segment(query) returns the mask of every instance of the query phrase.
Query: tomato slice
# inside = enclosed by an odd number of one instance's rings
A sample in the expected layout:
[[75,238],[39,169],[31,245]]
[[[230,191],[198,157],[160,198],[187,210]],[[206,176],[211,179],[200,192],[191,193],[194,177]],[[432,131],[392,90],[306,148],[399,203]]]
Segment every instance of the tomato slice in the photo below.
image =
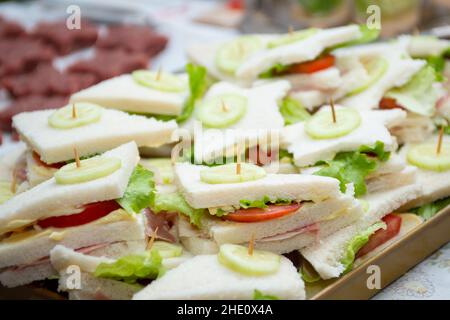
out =
[[403,108],[401,105],[397,104],[396,100],[393,98],[391,98],[383,97],[379,103],[379,108],[382,109],[394,109],[398,108],[403,109]]
[[51,217],[38,221],[38,225],[43,228],[53,227],[58,228],[63,228],[77,226],[89,223],[102,217],[120,208],[120,205],[114,200],[110,200],[89,204],[84,206],[84,210],[81,212],[76,214],[53,217]]
[[335,63],[335,57],[331,55],[328,54],[311,61],[303,62],[304,63],[295,64],[289,68],[288,74],[289,73],[306,73],[308,74],[323,70],[328,68],[334,65]]
[[61,162],[60,163],[48,164],[46,163],[41,160],[39,155],[37,152],[33,151],[32,155],[33,155],[34,160],[38,165],[43,167],[50,168],[58,169],[65,165],[67,163]]
[[391,214],[387,214],[382,220],[386,223],[387,227],[386,229],[379,229],[373,234],[369,237],[369,241],[357,252],[356,258],[363,256],[376,248],[394,237],[399,233],[401,226],[402,220],[399,215]]
[[260,208],[254,208],[240,209],[223,217],[226,220],[237,222],[257,222],[275,219],[289,214],[297,211],[301,206],[301,204],[295,203],[287,205],[268,205],[268,207],[264,209]]

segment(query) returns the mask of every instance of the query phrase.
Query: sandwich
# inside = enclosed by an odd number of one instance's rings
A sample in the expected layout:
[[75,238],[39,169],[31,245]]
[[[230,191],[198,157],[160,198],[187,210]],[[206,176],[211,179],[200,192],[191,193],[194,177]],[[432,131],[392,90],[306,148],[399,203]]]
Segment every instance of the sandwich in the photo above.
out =
[[75,103],[56,110],[43,110],[31,112],[20,113],[13,118],[13,125],[19,134],[21,140],[27,144],[28,149],[26,157],[27,171],[27,176],[30,186],[34,186],[52,177],[55,172],[66,163],[74,160],[74,150],[75,146],[80,157],[87,157],[107,151],[129,141],[135,141],[139,147],[148,146],[156,147],[173,141],[173,134],[178,127],[175,121],[164,122],[154,119],[136,115],[131,115],[118,110],[107,109],[91,103]]
[[220,247],[219,253],[211,255],[199,255],[192,258],[173,269],[168,271],[162,276],[134,295],[132,300],[161,300],[165,299],[178,300],[182,299],[195,300],[199,299],[216,300],[222,299],[231,300],[269,299],[300,300],[305,299],[304,284],[292,262],[284,256],[280,256],[273,253],[231,244],[225,244]]
[[400,155],[405,158],[408,163],[417,168],[417,179],[419,184],[422,185],[422,192],[419,196],[405,204],[401,210],[408,210],[417,214],[426,220],[432,217],[450,204],[450,137],[447,135],[442,135],[442,131],[440,136],[434,135],[431,139],[419,144],[406,144],[400,151]]
[[[88,255],[60,245],[55,246],[50,253],[50,259],[53,267],[59,273],[58,286],[59,291],[68,292],[70,300],[130,300],[134,294],[144,288],[146,284],[159,276],[163,275],[166,271],[176,267],[191,258],[190,254],[184,251],[181,246],[162,241],[154,241],[150,248],[142,248],[133,252],[120,251],[120,255],[113,256],[109,255],[96,256]],[[74,283],[73,277],[74,267],[79,273],[78,283]]]
[[367,79],[361,82],[360,86],[338,102],[343,105],[349,107],[368,109],[391,109],[398,108],[407,111],[407,116],[402,122],[391,128],[391,132],[397,136],[400,143],[411,142],[419,142],[429,137],[434,129],[432,118],[435,114],[438,103],[445,95],[445,91],[441,82],[442,78],[436,70],[436,66],[422,59],[413,59],[408,52],[408,47],[403,40],[391,43],[382,43],[351,48],[340,49],[335,52],[337,59],[349,63],[363,65],[367,70]]
[[[339,181],[333,178],[298,174],[280,174],[266,173],[263,168],[249,163],[232,163],[210,167],[178,162],[175,166],[175,183],[178,191],[171,194],[157,195],[150,207],[154,213],[164,211],[181,213],[178,225],[178,236],[185,247],[194,254],[216,252],[219,246],[226,243],[245,244],[253,240],[256,248],[279,253],[286,253],[303,247],[356,221],[363,212],[359,204],[350,194],[343,194],[339,188]],[[187,219],[190,223],[182,223],[183,219]]]
[[213,78],[248,85],[257,79],[266,78],[283,77],[290,81],[295,89],[297,83],[299,87],[311,80],[326,86],[326,80],[339,79],[339,72],[334,67],[334,56],[328,53],[337,46],[352,45],[374,40],[378,35],[378,33],[356,25],[351,25],[327,29],[320,29],[314,28],[295,31],[280,35],[266,34],[259,34],[245,35],[223,43],[203,44],[193,46],[187,49],[187,54],[192,62],[205,66]]
[[52,178],[24,192],[18,194],[0,205],[0,281],[4,286],[11,287],[21,285],[54,276],[56,272],[50,266],[49,254],[53,247],[60,244],[81,252],[89,252],[94,251],[98,254],[104,254],[103,249],[98,253],[98,249],[121,243],[127,247],[143,249],[146,243],[145,221],[139,212],[147,206],[154,187],[151,172],[137,165],[139,160],[138,148],[134,142],[130,142],[97,156],[82,160],[79,159],[60,168]]
[[191,119],[180,127],[193,132],[194,143],[193,148],[194,163],[210,163],[228,157],[236,156],[238,145],[242,144],[246,145],[240,149],[240,153],[244,153],[246,149],[254,147],[260,143],[267,148],[277,145],[279,132],[284,127],[284,118],[279,106],[288,93],[290,86],[287,81],[273,81],[273,82],[256,85],[250,88],[243,88],[227,82],[220,82],[211,86],[203,98],[197,105]]
[[26,145],[22,142],[18,142],[20,143],[12,144],[0,158],[0,204],[11,198],[15,194],[20,192],[28,187],[28,183],[26,181],[26,161],[25,163]]
[[352,108],[332,105],[324,106],[308,120],[285,127],[281,145],[290,156],[294,165],[298,167],[303,174],[309,174],[334,177],[340,181],[341,190],[345,192],[349,183],[353,185],[355,196],[359,197],[367,193],[367,190],[374,191],[409,183],[414,177],[414,172],[406,168],[406,163],[401,157],[390,156],[397,148],[396,139],[387,131],[389,127],[405,118],[406,114],[403,110],[377,110],[361,112]]
[[[364,196],[361,200],[364,204],[365,210],[365,214],[357,222],[334,233],[321,241],[300,250],[301,254],[313,268],[315,272],[311,272],[306,263],[302,268],[304,278],[312,282],[321,279],[328,279],[337,277],[352,270],[355,260],[368,254],[383,244],[388,242],[393,243],[393,239],[398,240],[400,234],[403,235],[408,230],[414,227],[422,221],[421,219],[413,219],[408,215],[403,216],[392,213],[404,204],[418,197],[421,193],[421,186],[417,182],[386,191],[382,191]],[[404,226],[402,234],[400,232],[404,220]]]
[[201,97],[207,85],[206,70],[201,67],[188,64],[186,67],[187,74],[174,74],[161,71],[137,70],[130,74],[122,75],[102,82],[72,95],[70,99],[70,103],[78,103],[83,102],[94,103],[106,108],[118,109],[124,111],[166,121],[171,120],[175,120],[180,123],[188,119],[193,111],[196,100]]

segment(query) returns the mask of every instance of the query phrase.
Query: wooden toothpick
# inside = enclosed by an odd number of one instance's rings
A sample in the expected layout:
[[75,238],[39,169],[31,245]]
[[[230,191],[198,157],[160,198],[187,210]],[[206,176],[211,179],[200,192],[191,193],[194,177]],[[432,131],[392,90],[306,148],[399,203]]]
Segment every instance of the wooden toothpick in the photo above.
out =
[[250,239],[248,247],[248,253],[250,256],[253,255],[254,247],[255,239],[255,235],[256,234],[252,233],[251,239]]
[[228,112],[229,110],[225,103],[223,99],[221,99],[221,104],[223,113],[224,112]]
[[332,96],[330,99],[330,103],[332,114],[333,123],[336,123],[336,115],[334,103]]
[[73,119],[77,118],[77,111],[75,103],[73,103],[72,106],[72,118],[75,118]]
[[80,168],[81,165],[79,155],[77,150],[76,147],[73,148],[74,154],[76,165],[77,168]]
[[162,70],[161,66],[160,66],[156,75],[156,80],[159,81],[161,77]]
[[289,35],[292,35],[293,33],[293,29],[292,25],[289,25],[288,30]]
[[156,228],[152,233],[152,235],[147,246],[147,250],[151,250],[152,247],[157,236],[158,228],[157,226]]
[[241,158],[240,153],[239,142],[238,145],[236,147],[237,158],[236,169],[236,174],[239,175],[241,174]]
[[14,195],[16,192],[17,176],[17,172],[14,170],[12,174],[11,191]]
[[439,135],[438,140],[436,151],[437,155],[439,155],[441,151],[442,147],[443,136],[444,130],[444,126],[441,126],[439,131]]

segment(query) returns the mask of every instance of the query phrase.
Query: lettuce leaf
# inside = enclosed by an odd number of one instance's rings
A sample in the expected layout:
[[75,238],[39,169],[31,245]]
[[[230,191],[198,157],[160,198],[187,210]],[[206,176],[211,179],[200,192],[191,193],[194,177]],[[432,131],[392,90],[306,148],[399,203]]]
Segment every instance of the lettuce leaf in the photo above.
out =
[[140,165],[137,165],[132,174],[128,183],[128,185],[122,198],[118,199],[117,201],[122,208],[131,213],[139,213],[143,209],[149,206],[151,202],[152,194],[155,188],[155,184],[153,178],[153,173]]
[[164,273],[164,270],[162,266],[162,258],[156,250],[152,250],[138,254],[134,254],[125,256],[112,263],[102,263],[97,266],[94,275],[97,277],[118,280],[133,284],[134,283],[141,279],[154,279]]
[[304,121],[310,118],[311,116],[304,106],[298,101],[289,97],[283,100],[279,109],[284,119],[285,125],[288,125]]
[[292,65],[286,65],[279,63],[277,63],[272,67],[259,75],[259,78],[272,78],[278,75],[283,73],[288,70],[291,66]]
[[279,298],[273,295],[266,295],[264,294],[260,291],[256,289],[255,288],[253,299],[256,300],[279,300]]
[[190,95],[185,104],[182,112],[176,119],[177,123],[182,123],[188,119],[192,114],[196,103],[203,95],[207,88],[207,71],[205,67],[189,63],[186,66],[186,71],[189,77],[189,81]]
[[365,230],[356,235],[349,243],[347,247],[346,251],[340,262],[344,267],[343,273],[347,273],[352,269],[355,258],[357,253],[369,240],[370,236],[378,230],[382,228],[386,228],[386,224],[382,221],[374,224]]
[[446,197],[448,198],[441,199],[424,205],[420,207],[415,208],[411,210],[414,213],[420,216],[425,220],[427,220],[434,216],[437,213],[449,205],[450,205],[450,197]]
[[202,218],[207,210],[203,209],[195,209],[190,206],[179,192],[175,192],[173,193],[154,193],[152,198],[152,202],[150,205],[150,207],[154,213],[158,213],[162,211],[169,212],[176,212],[182,214],[186,216],[190,219],[190,223],[200,228]]
[[436,103],[439,98],[439,94],[432,84],[437,81],[436,78],[434,69],[427,65],[413,76],[408,83],[400,87],[389,90],[385,96],[396,99],[397,103],[406,109],[414,113],[425,116],[432,116],[435,111],[435,107]]
[[390,152],[384,151],[384,143],[377,141],[374,147],[364,146],[366,145],[361,146],[358,151],[352,152],[342,152],[337,154],[333,160],[329,161],[325,161],[318,163],[326,165],[321,169],[313,174],[315,175],[333,177],[340,181],[340,188],[342,192],[346,192],[346,185],[349,183],[353,183],[356,197],[366,194],[367,190],[365,182],[365,178],[371,173],[375,171],[378,167],[378,161],[387,161],[390,156]]
[[445,68],[445,58],[442,56],[430,56],[426,58],[427,64],[429,66],[434,69],[435,77],[436,81],[442,82],[446,79],[445,78],[443,73]]
[[245,209],[250,208],[261,208],[263,209],[268,207],[268,204],[288,204],[292,202],[292,200],[288,199],[279,199],[271,200],[268,196],[264,196],[262,199],[254,200],[245,200],[247,199],[240,200],[240,206]]

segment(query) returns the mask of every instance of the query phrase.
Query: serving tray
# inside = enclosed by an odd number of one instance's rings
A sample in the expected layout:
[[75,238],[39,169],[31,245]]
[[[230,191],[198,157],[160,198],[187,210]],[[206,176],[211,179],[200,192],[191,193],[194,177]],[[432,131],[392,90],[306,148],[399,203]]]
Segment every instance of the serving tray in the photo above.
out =
[[[307,298],[317,300],[369,299],[391,283],[403,275],[410,269],[422,261],[436,250],[450,241],[450,205],[433,217],[423,223],[418,225],[395,242],[383,250],[377,255],[366,260],[357,267],[347,274],[337,279],[325,281],[311,285],[307,285]],[[380,271],[380,284],[379,288],[368,288],[367,282],[372,283],[373,273],[374,266],[378,266]]]

